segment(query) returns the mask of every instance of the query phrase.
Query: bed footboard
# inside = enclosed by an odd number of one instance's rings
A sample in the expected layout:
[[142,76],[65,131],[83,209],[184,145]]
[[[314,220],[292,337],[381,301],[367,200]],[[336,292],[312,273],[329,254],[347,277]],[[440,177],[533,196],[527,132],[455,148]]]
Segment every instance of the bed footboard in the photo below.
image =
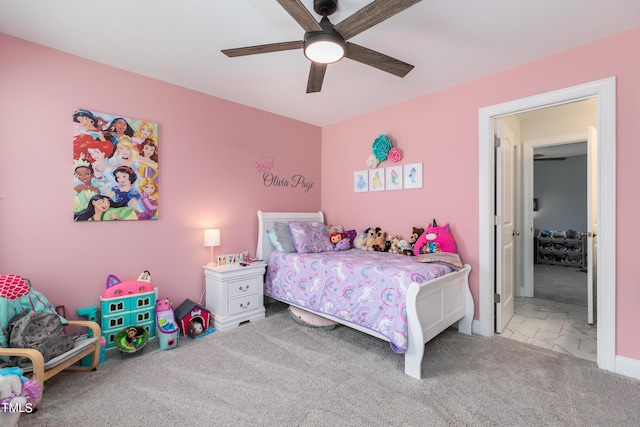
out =
[[440,333],[457,322],[459,331],[471,335],[471,325],[474,314],[474,304],[468,283],[468,278],[471,268],[467,263],[464,268],[458,271],[422,284],[412,283],[407,294],[408,348],[405,354],[405,374],[417,379],[421,379],[421,366],[426,343]]

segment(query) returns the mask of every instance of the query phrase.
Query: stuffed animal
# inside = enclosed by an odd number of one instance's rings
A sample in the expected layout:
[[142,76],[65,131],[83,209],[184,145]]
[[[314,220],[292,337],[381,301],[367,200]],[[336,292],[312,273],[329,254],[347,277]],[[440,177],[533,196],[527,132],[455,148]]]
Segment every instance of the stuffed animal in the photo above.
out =
[[390,245],[388,252],[393,253],[397,253],[395,254],[401,253],[401,251],[399,247],[399,243],[401,240],[401,236],[396,235],[392,235],[389,239]]
[[367,230],[369,229],[364,229],[357,233],[357,234],[353,241],[353,246],[358,249],[367,250],[365,249],[367,237]]
[[366,236],[364,245],[362,249],[368,251],[373,251],[373,246],[375,238],[375,229],[370,227],[365,230],[365,234]]
[[354,245],[354,244],[357,234],[356,230],[351,229],[353,230],[347,230],[342,233],[343,239],[344,240],[349,240],[350,246],[350,248],[355,246]]
[[17,375],[11,374],[9,375],[0,375],[0,400],[5,399],[12,396],[17,396],[21,394],[22,390],[22,383],[21,378]]
[[330,234],[330,240],[333,245],[335,245],[343,239],[342,233],[340,232],[334,232]]
[[413,252],[411,244],[409,244],[406,240],[402,239],[398,242],[398,246],[399,252],[397,253],[400,253],[404,255],[413,255]]
[[386,236],[386,232],[380,229],[382,228],[376,226],[374,240],[372,247],[374,248],[371,250],[377,251],[384,252],[388,250]]
[[424,228],[413,227],[413,229],[408,242],[411,246],[411,250],[413,255],[413,250],[415,246],[415,244],[418,239],[424,232]]
[[334,250],[337,251],[347,250],[351,248],[351,244],[349,239],[342,233],[335,232],[331,234],[331,241],[334,246]]
[[425,232],[419,237],[414,246],[414,252],[415,256],[426,253],[436,253],[445,252],[456,253],[456,243],[450,231],[449,223],[444,226],[438,226],[434,218],[433,224],[430,224]]
[[205,331],[202,323],[196,319],[193,319],[188,322],[188,326],[189,330],[187,334],[189,336],[193,338],[194,338],[198,335],[202,334]]
[[28,411],[30,403],[32,405],[40,401],[42,396],[42,388],[36,380],[26,378],[23,374],[22,368],[14,367],[5,367],[0,370],[0,419],[2,419],[2,405],[5,404],[11,405],[12,408],[16,408],[20,411]]
[[334,233],[342,233],[344,232],[344,228],[343,225],[340,224],[336,225],[330,224],[332,225],[327,225],[326,228],[329,235],[333,234]]
[[348,238],[345,238],[341,240],[334,246],[334,250],[337,251],[349,250],[351,247],[350,240],[349,242]]

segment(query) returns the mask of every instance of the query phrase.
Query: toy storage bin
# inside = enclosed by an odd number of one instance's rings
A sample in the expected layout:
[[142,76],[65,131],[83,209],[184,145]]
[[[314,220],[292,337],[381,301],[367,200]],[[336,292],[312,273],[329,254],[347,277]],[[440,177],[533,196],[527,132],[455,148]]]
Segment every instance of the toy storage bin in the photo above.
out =
[[[100,338],[101,347],[100,348],[100,354],[99,363],[104,363],[106,359],[106,339],[103,335]],[[80,361],[80,365],[83,366],[91,366],[92,358],[93,358],[93,354],[89,354],[82,359]]]
[[180,330],[177,324],[172,306],[168,299],[164,299],[156,301],[156,329],[159,346],[161,350],[166,350],[174,348],[178,346],[178,342]]
[[179,330],[172,332],[164,332],[158,327],[157,335],[159,346],[161,350],[168,350],[177,347],[180,333]]

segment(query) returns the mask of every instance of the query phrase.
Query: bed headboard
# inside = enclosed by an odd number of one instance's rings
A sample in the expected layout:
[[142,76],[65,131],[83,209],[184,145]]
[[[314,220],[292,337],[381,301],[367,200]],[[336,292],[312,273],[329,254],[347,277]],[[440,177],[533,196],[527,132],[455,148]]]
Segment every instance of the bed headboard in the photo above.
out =
[[259,210],[257,213],[258,217],[258,240],[256,252],[256,258],[261,259],[267,262],[273,249],[273,247],[267,235],[266,230],[269,228],[274,228],[274,224],[277,222],[302,221],[313,222],[320,222],[324,223],[324,217],[323,212],[264,212]]

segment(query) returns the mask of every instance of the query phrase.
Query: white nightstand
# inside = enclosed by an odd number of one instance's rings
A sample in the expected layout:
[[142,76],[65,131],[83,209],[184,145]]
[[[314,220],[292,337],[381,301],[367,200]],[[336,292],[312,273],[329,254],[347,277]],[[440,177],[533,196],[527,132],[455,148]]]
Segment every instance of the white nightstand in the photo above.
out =
[[221,332],[237,327],[241,322],[265,319],[264,299],[263,295],[264,275],[267,265],[263,262],[255,262],[248,266],[242,266],[238,263],[224,266],[204,267],[206,282],[206,307],[214,316],[214,327]]

